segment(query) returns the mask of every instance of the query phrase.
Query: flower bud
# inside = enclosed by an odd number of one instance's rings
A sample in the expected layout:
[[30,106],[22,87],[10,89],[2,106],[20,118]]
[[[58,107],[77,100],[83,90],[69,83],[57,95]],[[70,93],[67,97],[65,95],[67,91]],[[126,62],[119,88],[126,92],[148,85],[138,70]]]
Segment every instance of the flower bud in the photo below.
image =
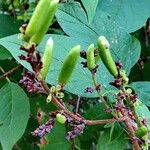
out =
[[46,100],[47,103],[50,103],[52,99],[52,95],[50,94],[49,94]]
[[56,90],[55,86],[52,86],[50,89],[51,94],[52,93],[56,92]]
[[111,55],[109,48],[110,46],[108,42],[104,36],[100,36],[98,39],[98,46],[99,54],[104,64],[110,73],[115,77],[119,76],[118,75],[118,72],[114,61]]
[[120,72],[120,76],[121,76],[123,81],[124,81],[125,84],[128,84],[129,78],[128,80],[128,76],[127,78],[126,75],[125,70],[121,70]]
[[56,87],[56,92],[60,91],[62,89],[61,85],[58,84]]
[[59,72],[58,82],[62,84],[66,84],[69,80],[76,65],[78,59],[80,55],[80,45],[77,46],[71,49],[67,56],[66,57],[63,63],[60,73]]
[[128,94],[131,94],[132,93],[132,89],[130,88],[129,88],[126,90]]
[[57,91],[56,96],[61,99],[64,98],[64,93],[62,92],[58,92]]

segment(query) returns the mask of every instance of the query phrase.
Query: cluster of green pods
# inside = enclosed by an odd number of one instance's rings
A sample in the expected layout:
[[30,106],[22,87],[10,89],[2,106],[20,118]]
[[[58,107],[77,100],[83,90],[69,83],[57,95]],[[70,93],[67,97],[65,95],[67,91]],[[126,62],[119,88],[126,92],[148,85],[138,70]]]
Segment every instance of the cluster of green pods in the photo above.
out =
[[59,1],[60,0],[40,0],[28,24],[24,34],[22,34],[21,39],[32,43],[39,44],[42,40],[49,27],[52,23],[52,21],[54,17],[55,12],[56,12]]

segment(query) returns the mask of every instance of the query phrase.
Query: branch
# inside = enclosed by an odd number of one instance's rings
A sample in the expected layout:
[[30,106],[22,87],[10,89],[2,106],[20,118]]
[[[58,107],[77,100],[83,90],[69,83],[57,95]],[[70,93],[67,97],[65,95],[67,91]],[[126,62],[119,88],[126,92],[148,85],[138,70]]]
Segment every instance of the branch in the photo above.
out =
[[20,63],[19,65],[13,68],[7,72],[0,76],[0,80],[1,80],[6,77],[13,73],[15,71],[22,66]]
[[[134,150],[141,150],[141,149],[137,140],[134,139],[135,136],[134,131],[134,130],[131,123],[130,124],[130,120],[127,116],[127,120],[126,118],[125,122],[129,135],[130,139],[131,139],[133,144]],[[125,116],[127,115],[123,112],[121,113]]]
[[[52,95],[52,101],[59,109],[63,110],[65,114],[66,114],[70,117],[77,121],[82,121],[87,125],[94,125],[107,123],[116,122],[121,122],[126,120],[126,117],[114,119],[98,120],[86,120],[86,119],[71,112],[61,103],[55,95]],[[44,80],[42,80],[40,81],[44,89],[46,90],[47,94],[49,94],[49,88],[47,84]]]

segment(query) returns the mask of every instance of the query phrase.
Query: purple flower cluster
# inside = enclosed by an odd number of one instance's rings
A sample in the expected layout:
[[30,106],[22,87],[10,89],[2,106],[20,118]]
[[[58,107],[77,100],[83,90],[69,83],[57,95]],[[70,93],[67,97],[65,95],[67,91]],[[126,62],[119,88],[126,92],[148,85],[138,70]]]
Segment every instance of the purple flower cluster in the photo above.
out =
[[42,64],[41,57],[39,53],[40,52],[35,51],[36,46],[34,45],[36,44],[32,44],[28,49],[23,47],[23,46],[20,47],[20,51],[21,50],[28,52],[27,55],[27,56],[22,55],[18,57],[22,60],[26,60],[25,61],[29,62],[32,67],[33,71],[37,73],[42,69]]
[[85,124],[83,122],[79,124],[73,126],[73,130],[68,132],[66,138],[67,140],[71,140],[75,138],[77,136],[83,133],[85,126]]
[[51,131],[54,126],[54,122],[55,124],[54,118],[51,119],[47,122],[46,123],[39,126],[36,130],[32,132],[32,135],[42,137],[46,134],[51,132]]
[[118,61],[116,61],[115,64],[117,68],[118,71],[120,71],[122,67],[122,64]]
[[114,82],[110,82],[110,85],[115,86],[113,87],[120,88],[122,85],[122,78],[121,77],[117,77]]
[[[33,43],[32,44],[26,43],[24,45],[20,47],[20,50],[27,52],[27,54],[26,55],[22,55],[18,56],[20,59],[26,61],[31,65],[33,72],[25,71],[25,73],[23,77],[20,81],[21,85],[22,83],[25,88],[26,88],[28,92],[34,92],[45,93],[45,91],[42,87],[40,83],[36,79],[39,73],[42,68],[43,65],[41,59],[40,53],[36,51],[36,47],[37,45]],[[28,24],[23,24],[20,29],[22,33],[24,33],[26,29],[27,25]]]
[[36,79],[36,74],[35,73],[27,72],[26,72],[22,79],[21,79],[19,83],[23,84],[25,88],[26,88],[28,92],[33,92],[46,93],[46,92],[41,85]]
[[87,87],[83,90],[85,90],[85,93],[93,93],[95,90],[96,89],[91,87]]
[[134,104],[137,100],[137,94],[130,94],[128,95],[130,99]]

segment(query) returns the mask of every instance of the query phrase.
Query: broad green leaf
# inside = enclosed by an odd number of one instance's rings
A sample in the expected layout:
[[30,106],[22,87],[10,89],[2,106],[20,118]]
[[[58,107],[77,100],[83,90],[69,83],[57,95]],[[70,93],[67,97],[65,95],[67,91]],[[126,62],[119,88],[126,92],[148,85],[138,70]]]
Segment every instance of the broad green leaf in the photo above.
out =
[[142,102],[148,106],[150,106],[150,82],[144,81],[142,82],[134,82],[129,85],[130,86],[133,88],[138,95],[138,97]]
[[138,103],[136,107],[136,111],[141,120],[145,118],[147,119],[148,125],[149,130],[150,128],[150,112],[147,106],[143,104],[139,99],[138,102]]
[[10,84],[7,84],[0,89],[0,131],[0,143],[2,144],[3,150],[12,150],[13,145],[20,139],[24,132],[28,121],[29,115],[29,105],[28,98],[24,92],[17,84],[13,83],[8,83]]
[[51,132],[52,133],[47,134],[45,137],[48,143],[45,145],[40,145],[40,149],[43,150],[61,150],[59,149],[64,150],[69,150],[70,148],[70,144],[71,146],[70,142],[69,142],[65,139],[66,135],[66,131],[65,126],[59,123],[56,123],[54,127]]
[[143,26],[146,21],[149,16],[150,18],[150,1],[148,0],[100,0],[99,3],[98,8],[108,13],[110,13],[109,14],[113,21],[115,21],[119,26],[124,28],[128,33],[133,32],[137,30]]
[[111,137],[111,135],[110,130],[105,130],[101,136],[100,137],[98,141],[98,143],[96,149],[97,150],[123,150],[125,147],[128,141],[126,138],[125,134],[121,131],[123,130],[117,128],[117,130],[113,131],[113,134],[116,134]]
[[0,38],[10,35],[17,33],[19,33],[19,28],[21,24],[21,22],[16,20],[16,19],[8,15],[0,14]]
[[[98,139],[100,135],[100,131],[104,129],[103,128],[105,124],[99,124],[101,125],[87,126],[86,127],[83,134],[82,134],[80,138],[81,144],[81,149],[90,149],[91,146],[92,148],[92,143],[98,140]],[[112,116],[104,111],[105,110],[105,106],[101,104],[98,104],[94,106],[89,108],[83,116],[85,118],[91,120],[98,120],[98,119],[100,120],[112,118]]]
[[[96,14],[91,24],[89,26],[85,20],[86,20],[85,12],[81,8],[79,12],[78,11],[76,16],[71,14],[70,13],[70,9],[75,11],[80,6],[77,2],[72,5],[72,3],[68,3],[70,4],[63,5],[60,7],[56,14],[59,23],[63,29],[71,38],[71,39],[75,39],[84,48],[82,49],[87,49],[88,45],[92,43],[96,44],[97,42],[97,38],[101,35],[106,36],[106,37],[110,43],[111,47],[111,52],[113,55],[115,60],[120,60],[123,64],[125,70],[126,70],[128,74],[131,68],[137,61],[139,57],[140,51],[140,45],[138,41],[134,38],[125,32],[122,28],[118,27],[110,17],[105,13],[98,9],[97,10]],[[80,14],[80,18],[79,19],[78,14]],[[82,19],[81,21],[81,17],[82,15]]]
[[98,4],[98,0],[81,0],[83,4],[83,5],[86,10],[88,16],[88,20],[90,24],[92,22],[93,18],[95,15],[96,9]]
[[20,54],[26,55],[26,52],[25,52],[21,50],[19,50],[22,43],[23,44],[23,42],[21,42],[18,38],[18,34],[15,35],[7,36],[3,38],[0,39],[0,45],[1,45],[7,49],[12,55],[15,59],[25,67],[29,69],[30,71],[32,70],[30,64],[25,61],[20,60],[18,56],[22,55]]
[[8,59],[8,58],[12,57],[9,51],[4,48],[5,47],[0,46],[0,60]]

